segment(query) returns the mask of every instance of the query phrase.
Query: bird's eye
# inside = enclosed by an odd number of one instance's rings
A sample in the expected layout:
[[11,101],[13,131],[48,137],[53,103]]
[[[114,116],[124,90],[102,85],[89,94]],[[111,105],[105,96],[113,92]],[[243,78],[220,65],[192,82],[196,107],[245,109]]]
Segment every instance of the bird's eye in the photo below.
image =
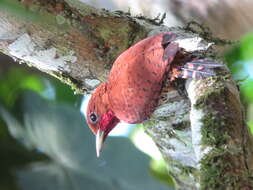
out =
[[98,118],[96,114],[97,113],[92,112],[90,115],[90,121],[94,124],[97,122]]

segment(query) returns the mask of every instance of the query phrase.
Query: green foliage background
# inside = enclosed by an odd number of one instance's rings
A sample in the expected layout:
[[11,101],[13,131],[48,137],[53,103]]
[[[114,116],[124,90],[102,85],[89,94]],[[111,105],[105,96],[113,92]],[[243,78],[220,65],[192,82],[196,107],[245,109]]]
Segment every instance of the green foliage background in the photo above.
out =
[[136,148],[129,138],[123,137],[111,137],[107,139],[101,158],[96,158],[95,149],[95,138],[88,128],[83,115],[80,113],[81,95],[75,95],[68,85],[63,84],[57,80],[24,65],[19,65],[6,57],[2,57],[0,68],[0,148],[1,155],[0,170],[0,189],[9,190],[24,189],[45,190],[43,189],[52,190],[58,189],[63,190],[82,189],[95,190],[151,190],[156,189],[161,190],[172,189],[173,183],[163,166],[153,164],[152,170],[150,167],[151,158]]
[[241,95],[241,99],[245,107],[246,111],[246,116],[247,122],[252,132],[253,132],[253,33],[249,33],[242,37],[240,42],[233,47],[230,51],[226,52],[225,56],[224,57],[233,75],[239,86]]

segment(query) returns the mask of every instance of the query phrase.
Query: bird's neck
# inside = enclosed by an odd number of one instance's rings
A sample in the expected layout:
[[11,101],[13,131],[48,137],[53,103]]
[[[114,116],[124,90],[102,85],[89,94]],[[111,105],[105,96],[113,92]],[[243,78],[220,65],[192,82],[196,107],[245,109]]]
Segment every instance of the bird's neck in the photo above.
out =
[[108,84],[106,83],[102,83],[102,87],[101,90],[102,92],[100,94],[101,100],[103,105],[106,105],[108,111],[109,110],[111,109],[109,101],[108,92]]
[[[101,99],[102,102],[101,102],[106,108],[106,112],[109,112],[114,113],[113,106],[111,105],[110,96],[109,98],[110,92],[109,94],[110,89],[110,85],[109,87],[108,83],[102,83],[101,91],[100,95]],[[119,120],[118,121],[119,123]]]

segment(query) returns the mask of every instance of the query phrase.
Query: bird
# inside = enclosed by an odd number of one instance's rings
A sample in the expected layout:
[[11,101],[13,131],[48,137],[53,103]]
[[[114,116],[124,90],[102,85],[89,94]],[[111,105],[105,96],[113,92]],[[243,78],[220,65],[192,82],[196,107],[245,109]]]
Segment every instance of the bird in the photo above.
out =
[[201,79],[216,75],[212,68],[221,67],[223,64],[204,59],[199,59],[186,52],[176,41],[177,35],[172,32],[164,32],[146,38],[138,42],[120,54],[114,62],[109,74],[108,80],[102,83],[96,88],[89,101],[86,112],[86,119],[89,127],[96,137],[96,153],[98,158],[106,138],[110,132],[119,122],[123,122],[131,124],[141,123],[148,119],[158,105],[165,83],[171,83],[178,79]]

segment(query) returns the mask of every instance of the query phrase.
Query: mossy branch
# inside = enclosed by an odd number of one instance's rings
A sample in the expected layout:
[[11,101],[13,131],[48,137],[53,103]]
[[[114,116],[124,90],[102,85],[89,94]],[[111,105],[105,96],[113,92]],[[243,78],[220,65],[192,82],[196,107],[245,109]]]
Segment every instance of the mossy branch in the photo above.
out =
[[238,89],[236,85],[229,75],[229,73],[222,73],[216,77],[203,80],[198,82],[194,81],[191,82],[188,87],[189,96],[191,103],[191,111],[190,115],[193,145],[194,150],[198,161],[199,177],[199,181],[201,189],[253,189],[252,170],[253,157],[252,143],[252,139],[247,126],[245,124],[243,111],[240,100]]
[[[213,42],[204,40],[199,33],[179,28],[169,28],[144,17],[133,17],[128,13],[124,13],[119,11],[113,12],[93,8],[76,0],[31,0],[27,1],[9,0],[15,4],[15,11],[0,10],[0,48],[2,52],[16,59],[20,62],[24,62],[52,75],[73,86],[76,91],[83,93],[92,90],[101,82],[106,80],[110,67],[117,56],[128,47],[147,36],[166,31],[172,31],[178,35],[177,41],[182,48],[200,58],[207,58],[217,60],[217,53],[213,51]],[[216,77],[198,81],[189,81],[188,90],[189,99],[181,96],[172,88],[167,95],[167,101],[157,108],[149,122],[144,123],[146,132],[152,137],[162,153],[168,165],[170,174],[174,177],[178,189],[252,189],[252,170],[253,166],[252,143],[251,137],[245,124],[237,87],[231,78],[227,70]],[[28,19],[23,13],[30,15]],[[5,3],[8,1],[1,1],[0,3]]]
[[[144,26],[145,22],[143,19],[136,19],[119,11],[111,12],[104,10],[99,10],[89,6],[76,0],[71,1],[55,0],[33,0],[31,1],[5,0],[0,2],[0,28],[0,50],[4,53],[14,58],[22,63],[24,62],[58,78],[62,81],[72,86],[78,92],[85,92],[93,89],[100,82],[106,80],[110,67],[117,56],[123,51],[141,39],[145,38],[150,28]],[[143,20],[143,24],[138,23],[137,20]]]
[[[167,101],[156,109],[150,121],[144,124],[146,131],[154,140],[161,151],[165,159],[169,164],[169,169],[171,174],[174,178],[178,189],[252,189],[253,182],[252,178],[253,160],[252,137],[245,123],[243,109],[240,100],[238,86],[233,80],[229,71],[224,64],[224,68],[217,70],[217,76],[197,81],[187,81],[186,86],[188,98],[181,96],[174,90],[170,90],[167,96]],[[191,44],[188,51],[197,56],[202,58],[211,59],[217,62],[221,62],[218,58],[217,54],[212,47],[212,45],[204,50],[197,50],[201,46],[206,47],[212,42],[207,42],[201,38],[197,45]],[[181,47],[188,47],[187,43],[185,40]],[[182,39],[185,39],[185,35],[182,31]],[[193,41],[197,42],[196,37]]]

